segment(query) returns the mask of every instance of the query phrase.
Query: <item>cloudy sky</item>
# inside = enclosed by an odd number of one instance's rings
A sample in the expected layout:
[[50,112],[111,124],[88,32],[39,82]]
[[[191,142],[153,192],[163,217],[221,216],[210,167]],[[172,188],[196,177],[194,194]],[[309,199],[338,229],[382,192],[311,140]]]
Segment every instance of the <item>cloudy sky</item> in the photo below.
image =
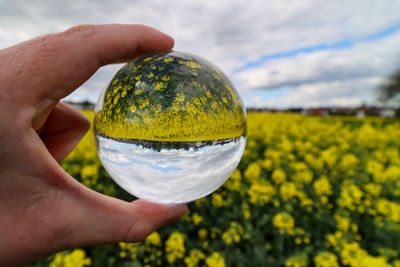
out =
[[[7,47],[42,34],[61,31],[78,24],[131,23],[139,23],[154,27],[175,37],[175,50],[184,51],[204,57],[219,66],[233,81],[247,106],[252,107],[261,106],[276,107],[355,106],[363,103],[374,104],[376,97],[376,87],[384,81],[386,76],[400,66],[400,0],[321,1],[303,0],[270,1],[262,0],[194,0],[190,1],[172,0],[168,1],[158,0],[94,0],[90,1],[80,0],[53,1],[49,0],[0,0],[0,49]],[[95,102],[101,90],[105,87],[120,65],[105,66],[68,98],[77,101],[86,99]]]

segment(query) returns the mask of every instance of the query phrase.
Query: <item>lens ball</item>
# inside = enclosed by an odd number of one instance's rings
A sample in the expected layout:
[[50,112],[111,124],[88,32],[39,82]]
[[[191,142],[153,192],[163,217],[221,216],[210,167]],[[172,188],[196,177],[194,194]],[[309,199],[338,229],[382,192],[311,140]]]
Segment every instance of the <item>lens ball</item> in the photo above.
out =
[[240,161],[246,142],[246,113],[239,95],[231,82],[217,67],[202,58],[182,52],[171,51],[147,54],[137,58],[123,66],[114,77],[107,88],[102,92],[95,109],[94,127],[98,154],[105,168],[115,182],[128,192],[137,197],[158,203],[185,203],[198,199],[215,191],[227,180]]

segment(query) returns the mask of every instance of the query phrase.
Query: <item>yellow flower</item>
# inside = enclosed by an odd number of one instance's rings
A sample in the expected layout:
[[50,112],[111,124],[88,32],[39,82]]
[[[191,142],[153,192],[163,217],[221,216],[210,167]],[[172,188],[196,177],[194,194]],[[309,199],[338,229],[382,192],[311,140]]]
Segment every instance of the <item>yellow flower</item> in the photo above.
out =
[[260,205],[263,205],[269,202],[271,198],[275,193],[275,190],[272,185],[266,182],[262,181],[258,182],[256,182],[251,185],[247,192],[249,196],[249,201],[252,203],[256,203]]
[[357,165],[359,161],[357,157],[350,153],[346,153],[342,158],[340,163],[340,167],[344,170],[348,170],[346,171],[353,169]]
[[309,212],[311,208],[312,210],[312,206],[313,202],[312,199],[308,198],[308,197],[304,191],[298,191],[298,195],[297,195],[300,201],[300,203],[303,207],[304,205]]
[[321,153],[321,157],[325,163],[326,163],[328,167],[332,168],[335,164],[337,160],[337,157],[338,153],[337,148],[332,146],[327,149],[322,151]]
[[50,264],[49,266],[52,267],[77,267],[90,266],[91,264],[91,259],[86,257],[85,251],[81,249],[74,249],[73,251],[69,252],[64,252],[58,253]]
[[337,201],[339,206],[345,207],[352,211],[355,211],[358,206],[361,202],[361,200],[364,194],[362,190],[357,186],[355,184],[349,183],[345,183],[342,185],[340,197]]
[[283,200],[287,200],[294,197],[298,195],[298,190],[297,192],[296,185],[292,182],[287,182],[283,184],[282,184],[279,189],[280,194]]
[[218,193],[214,193],[213,195],[212,193],[211,199],[212,197],[211,201],[212,205],[216,207],[220,207],[224,205],[224,201],[222,196]]
[[273,165],[274,167],[273,161],[270,159],[266,159],[261,162],[261,166],[265,169],[269,171],[273,170]]
[[363,258],[359,264],[364,267],[378,267],[376,266],[383,267],[392,267],[392,265],[388,263],[386,259],[384,257],[380,257],[368,256],[364,258]]
[[365,250],[361,249],[358,243],[354,242],[350,243],[346,243],[344,244],[342,249],[340,252],[341,260],[343,264],[348,265],[354,266],[356,264],[362,261],[362,259],[369,255],[368,254]]
[[331,195],[332,193],[332,188],[330,183],[327,177],[325,176],[323,176],[315,181],[314,180],[313,186],[314,190],[317,195]]
[[243,211],[243,216],[245,220],[248,220],[250,218],[251,214],[252,213],[248,210],[244,210],[246,211]]
[[327,245],[327,247],[333,247],[337,250],[339,250],[341,247],[342,242],[344,239],[343,234],[341,231],[337,231],[334,233],[326,235]]
[[285,266],[288,267],[306,267],[307,265],[307,263],[306,259],[302,256],[295,255],[288,258],[285,262]]
[[238,191],[242,190],[241,189],[241,185],[242,185],[241,181],[242,177],[241,173],[239,169],[235,169],[234,171],[224,185],[227,188],[231,190]]
[[293,149],[293,145],[290,140],[288,140],[286,136],[282,136],[279,144],[280,149],[284,151],[286,153],[288,153],[292,151]]
[[400,204],[397,203],[383,198],[381,198],[376,201],[376,211],[381,214],[383,215],[389,220],[396,223],[400,222]]
[[382,182],[383,178],[382,179],[382,174],[384,170],[384,166],[382,164],[375,160],[368,160],[366,164],[366,171],[371,174],[376,182]]
[[340,230],[344,232],[347,232],[349,230],[351,223],[350,219],[339,215],[335,214],[335,216],[334,216],[337,223],[337,227],[339,231]]
[[196,212],[195,212],[192,217],[192,218],[194,225],[198,225],[202,222],[203,218]]
[[365,191],[369,193],[374,197],[378,197],[381,194],[382,190],[382,185],[373,183],[369,183],[364,186]]
[[272,175],[272,179],[276,184],[280,184],[286,181],[286,176],[285,172],[281,169],[277,169],[273,171]]
[[126,251],[121,251],[119,255],[120,255],[120,258],[125,258],[127,255]]
[[218,252],[214,252],[209,256],[205,259],[207,266],[212,267],[223,267],[227,266],[225,264],[224,258]]
[[381,174],[380,173],[382,182],[387,181],[397,181],[400,176],[400,166],[395,165],[391,165],[383,172],[385,173]]
[[94,184],[97,182],[98,176],[98,166],[95,164],[89,164],[87,165],[86,165],[81,169],[80,174],[84,184],[87,185]]
[[308,153],[305,157],[304,159],[309,165],[315,169],[322,169],[324,165],[324,160],[319,157],[317,157],[310,153]]
[[367,251],[361,248],[358,243],[354,242],[350,243],[345,243],[340,253],[341,259],[343,264],[349,265],[351,266],[374,267],[376,266],[389,267],[391,266],[387,261],[385,257],[378,257],[370,256]]
[[137,251],[139,244],[140,243],[129,243],[121,242],[120,241],[119,246],[121,250],[120,255],[121,258],[124,258],[128,256],[132,259],[136,259],[137,255]]
[[182,234],[178,232],[173,232],[169,237],[166,242],[165,245],[166,246],[165,250],[167,253],[167,261],[170,263],[174,262],[176,258],[183,258],[185,253],[185,251],[184,238]]
[[323,205],[327,205],[329,202],[329,200],[327,196],[324,195],[320,197],[320,200]]
[[201,251],[197,249],[192,249],[190,252],[189,256],[184,259],[184,261],[188,267],[194,267],[198,266],[200,260],[203,260],[205,257],[204,253]]
[[277,213],[273,218],[273,225],[278,229],[280,233],[284,233],[286,232],[291,235],[295,234],[294,233],[293,229],[295,225],[295,221],[294,219],[289,213],[285,212],[279,212],[281,213]]
[[241,180],[242,178],[241,171],[239,169],[235,169],[233,173],[231,174],[230,178],[234,180]]
[[315,266],[318,267],[337,267],[339,266],[337,257],[335,254],[325,251],[318,253],[314,258]]
[[203,228],[202,228],[198,230],[198,236],[200,239],[204,239],[207,238],[208,233],[207,229]]
[[156,232],[154,232],[148,236],[145,241],[147,245],[160,246],[162,245],[160,235]]
[[297,172],[291,176],[291,179],[296,182],[300,183],[307,184],[311,183],[313,179],[313,174],[310,170],[307,170],[303,171]]
[[281,162],[281,156],[282,158],[281,152],[277,151],[273,149],[267,149],[264,153],[264,155],[266,159],[263,164],[266,169],[269,170],[270,170],[266,164],[267,164],[267,160],[271,160],[273,165],[275,168],[279,166],[280,166]]
[[196,206],[201,206],[206,200],[206,198],[204,197],[196,200],[195,201]]
[[245,171],[244,174],[245,178],[251,182],[253,182],[259,179],[261,172],[261,167],[258,163],[254,162],[251,162]]
[[162,82],[156,82],[154,85],[154,89],[157,90],[161,90],[165,88],[166,86],[167,85]]
[[241,238],[241,235],[243,235],[244,231],[242,226],[238,223],[234,221],[233,220],[230,224],[230,228],[222,234],[222,238],[225,242],[228,245],[233,243],[233,242],[237,243],[240,242]]

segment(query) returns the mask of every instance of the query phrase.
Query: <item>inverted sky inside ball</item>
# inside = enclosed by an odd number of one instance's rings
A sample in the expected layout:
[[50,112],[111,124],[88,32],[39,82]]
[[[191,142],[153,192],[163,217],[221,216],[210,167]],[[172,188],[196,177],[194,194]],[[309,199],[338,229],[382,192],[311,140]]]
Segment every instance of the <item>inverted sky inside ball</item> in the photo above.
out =
[[157,202],[168,203],[188,202],[208,194],[215,190],[227,179],[238,163],[244,148],[246,132],[246,115],[241,99],[229,79],[215,66],[202,58],[186,53],[171,51],[144,55],[123,66],[114,77],[107,88],[102,93],[95,109],[95,131],[100,159],[113,179],[129,192],[138,197]]

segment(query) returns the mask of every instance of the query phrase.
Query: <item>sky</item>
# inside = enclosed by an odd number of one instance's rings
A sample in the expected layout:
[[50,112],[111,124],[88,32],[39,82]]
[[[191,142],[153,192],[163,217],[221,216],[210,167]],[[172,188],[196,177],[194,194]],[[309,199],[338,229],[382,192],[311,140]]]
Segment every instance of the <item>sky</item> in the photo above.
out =
[[[145,24],[171,35],[175,40],[174,50],[188,52],[202,57],[212,62],[225,72],[235,85],[244,102],[247,107],[287,108],[292,107],[348,106],[353,107],[363,104],[376,104],[377,89],[396,68],[400,68],[400,0],[350,0],[328,1],[306,0],[285,0],[279,1],[267,0],[169,0],[116,0],[112,1],[98,0],[69,0],[65,1],[43,0],[0,0],[0,50],[40,35],[62,31],[79,24],[97,24],[116,23]],[[102,68],[90,79],[66,99],[73,101],[88,100],[95,103],[98,97],[121,65],[110,65]]]

